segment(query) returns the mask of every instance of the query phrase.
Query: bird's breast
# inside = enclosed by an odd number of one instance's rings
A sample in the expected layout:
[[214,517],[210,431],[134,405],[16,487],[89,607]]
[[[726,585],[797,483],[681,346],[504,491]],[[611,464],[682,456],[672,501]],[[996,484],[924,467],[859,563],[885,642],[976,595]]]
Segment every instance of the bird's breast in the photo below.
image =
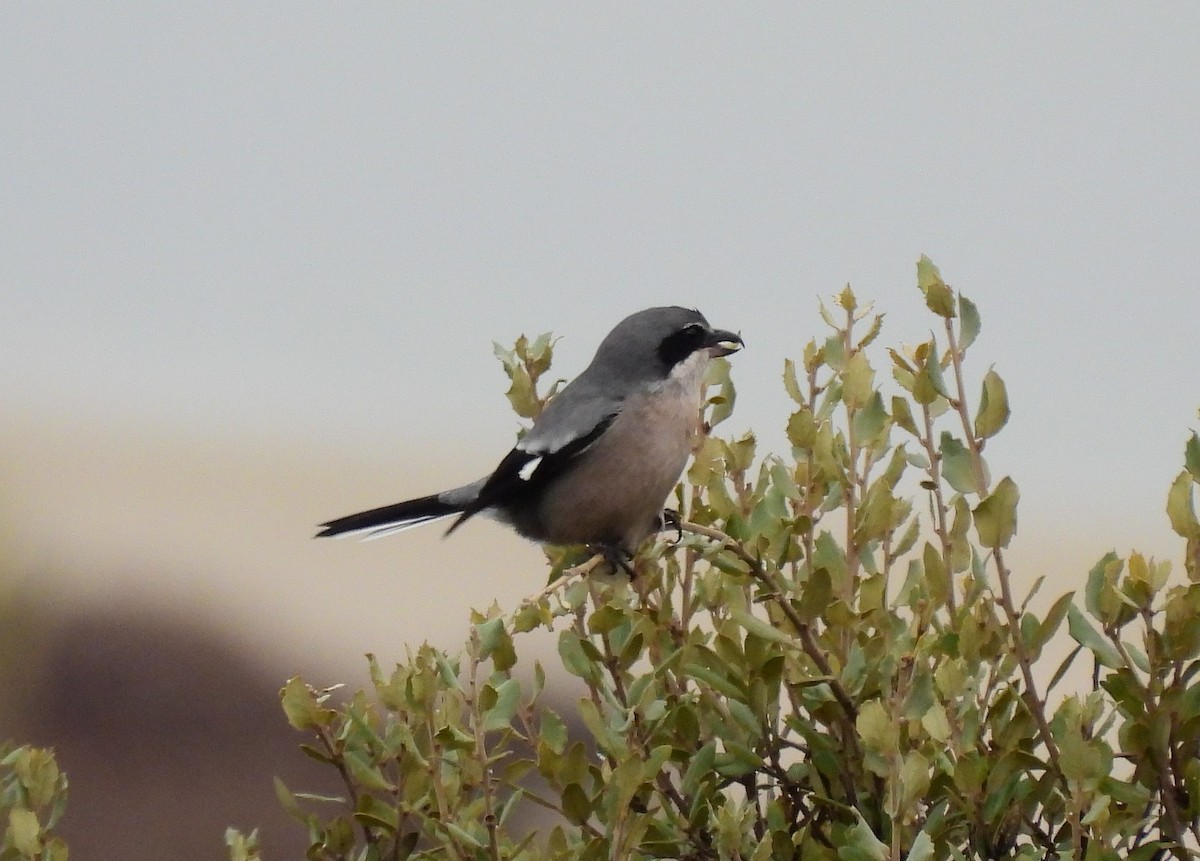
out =
[[603,435],[575,460],[570,467],[546,489],[536,511],[541,540],[556,544],[595,543],[615,543],[632,552],[649,534],[686,463],[699,422],[700,381],[706,361],[693,363],[684,374],[673,376],[626,399],[621,411]]

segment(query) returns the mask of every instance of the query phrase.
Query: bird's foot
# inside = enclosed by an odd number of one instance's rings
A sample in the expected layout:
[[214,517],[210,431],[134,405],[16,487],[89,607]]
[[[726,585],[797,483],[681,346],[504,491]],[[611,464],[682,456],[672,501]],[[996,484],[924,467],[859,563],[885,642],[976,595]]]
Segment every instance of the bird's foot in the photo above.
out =
[[683,539],[683,520],[680,514],[677,510],[669,508],[664,508],[658,517],[657,526],[657,531],[664,532],[672,530],[676,532],[676,536],[670,543],[677,544]]
[[600,555],[614,571],[623,571],[632,581],[636,576],[636,572],[632,566],[633,556],[628,551],[616,544],[603,543],[588,545],[589,552]]

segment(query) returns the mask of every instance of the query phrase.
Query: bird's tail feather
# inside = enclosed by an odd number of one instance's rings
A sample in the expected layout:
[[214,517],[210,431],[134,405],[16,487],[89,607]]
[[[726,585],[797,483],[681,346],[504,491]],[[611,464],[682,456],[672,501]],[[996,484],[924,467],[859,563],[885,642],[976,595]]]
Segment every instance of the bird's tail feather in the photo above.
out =
[[346,516],[321,524],[320,530],[315,537],[337,537],[357,535],[365,540],[383,537],[429,522],[463,512],[463,505],[445,501],[443,494],[418,498]]

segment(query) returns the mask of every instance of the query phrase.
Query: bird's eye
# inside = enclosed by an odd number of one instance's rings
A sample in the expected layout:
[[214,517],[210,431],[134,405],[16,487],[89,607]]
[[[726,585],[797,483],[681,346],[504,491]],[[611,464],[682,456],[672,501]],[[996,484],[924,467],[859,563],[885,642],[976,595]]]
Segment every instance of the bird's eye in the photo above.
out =
[[658,349],[659,356],[668,368],[685,359],[695,351],[701,347],[708,335],[708,329],[703,325],[695,323],[690,323],[676,330],[662,341]]

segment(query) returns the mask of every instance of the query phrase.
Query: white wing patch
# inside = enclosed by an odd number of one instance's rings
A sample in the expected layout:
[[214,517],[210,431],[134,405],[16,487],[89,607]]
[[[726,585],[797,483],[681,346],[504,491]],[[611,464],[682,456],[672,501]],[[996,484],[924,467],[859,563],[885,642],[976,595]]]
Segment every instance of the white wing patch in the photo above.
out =
[[578,437],[573,435],[548,439],[540,442],[531,442],[528,437],[518,442],[516,448],[521,451],[539,456],[533,461],[521,470],[522,477],[526,479],[525,469],[533,469],[540,460],[542,455],[555,453],[568,444],[575,441]]
[[529,481],[533,473],[540,464],[543,458],[539,455],[522,466],[518,472],[519,477],[524,481]]

